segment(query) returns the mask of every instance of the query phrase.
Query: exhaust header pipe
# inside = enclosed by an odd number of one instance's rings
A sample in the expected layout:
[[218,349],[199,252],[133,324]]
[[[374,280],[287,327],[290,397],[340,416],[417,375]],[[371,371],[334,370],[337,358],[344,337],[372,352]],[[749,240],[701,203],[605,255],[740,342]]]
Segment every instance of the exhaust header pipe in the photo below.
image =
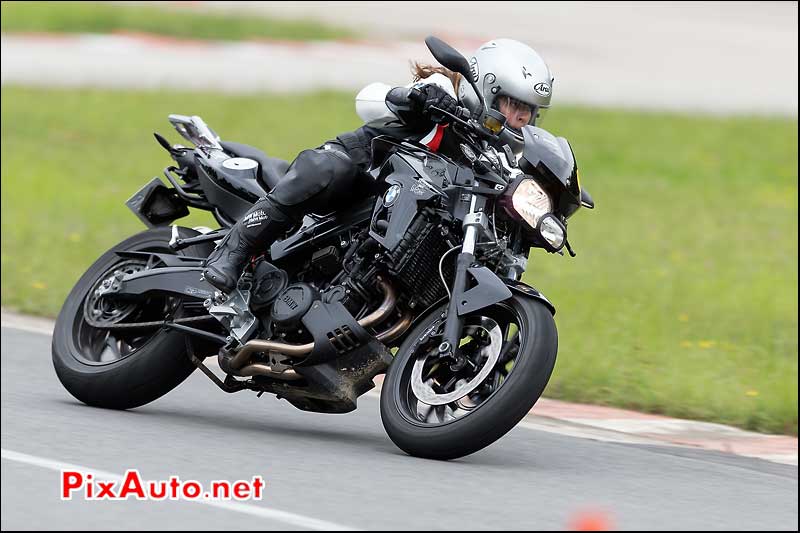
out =
[[[274,371],[267,365],[259,363],[247,365],[253,353],[266,352],[275,352],[292,357],[301,357],[312,352],[314,348],[314,342],[299,345],[270,340],[251,340],[238,349],[227,365],[238,375],[264,375],[281,379],[299,379],[301,376],[291,369],[280,372]],[[393,287],[385,280],[380,280],[378,284],[384,294],[384,299],[377,309],[357,322],[363,327],[370,327],[381,322],[387,318],[395,308],[397,301],[396,293]],[[407,330],[411,323],[411,314],[406,314],[397,324],[376,336],[379,341],[387,342],[396,338]]]

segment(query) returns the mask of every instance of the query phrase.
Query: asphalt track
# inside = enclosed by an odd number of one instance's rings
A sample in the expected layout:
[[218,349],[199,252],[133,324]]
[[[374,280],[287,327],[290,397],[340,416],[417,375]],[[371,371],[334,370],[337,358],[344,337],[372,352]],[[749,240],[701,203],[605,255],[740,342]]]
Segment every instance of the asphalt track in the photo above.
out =
[[[702,530],[797,530],[798,467],[711,452],[669,447],[609,443],[548,433],[519,427],[485,450],[457,461],[441,462],[407,457],[391,443],[380,424],[377,398],[370,394],[361,398],[358,411],[347,415],[306,414],[275,398],[244,392],[232,395],[221,393],[198,371],[168,396],[147,406],[127,412],[94,409],[78,403],[61,387],[51,367],[49,335],[2,327],[2,529],[409,529],[567,529],[579,513],[592,510],[604,514],[608,526],[621,529]],[[211,505],[184,501],[151,502],[130,500],[118,502],[60,501],[59,470],[67,463],[119,476],[134,467],[148,480],[159,480],[174,475],[206,484],[217,479],[238,480],[260,475],[267,481],[264,499]]]

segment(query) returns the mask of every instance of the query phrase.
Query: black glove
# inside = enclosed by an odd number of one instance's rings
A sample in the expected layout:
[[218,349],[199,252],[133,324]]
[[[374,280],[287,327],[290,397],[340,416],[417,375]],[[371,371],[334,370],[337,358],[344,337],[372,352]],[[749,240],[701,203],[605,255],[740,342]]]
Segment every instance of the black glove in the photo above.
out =
[[429,84],[416,89],[411,89],[410,99],[416,103],[419,107],[419,111],[434,122],[439,123],[449,121],[448,117],[439,113],[431,108],[435,107],[455,115],[459,112],[458,101],[449,94],[446,90],[435,84]]
[[388,92],[385,100],[387,106],[404,124],[421,130],[430,128],[430,122],[440,123],[446,121],[447,117],[435,112],[430,108],[435,107],[456,114],[459,109],[457,101],[442,88],[432,83],[418,88],[396,87]]

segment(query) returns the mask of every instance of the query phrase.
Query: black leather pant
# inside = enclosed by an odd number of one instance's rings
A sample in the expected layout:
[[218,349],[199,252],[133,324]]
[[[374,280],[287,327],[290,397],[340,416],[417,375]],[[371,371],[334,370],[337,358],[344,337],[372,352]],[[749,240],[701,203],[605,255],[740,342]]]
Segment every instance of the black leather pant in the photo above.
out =
[[235,225],[206,261],[203,276],[214,286],[226,292],[234,289],[244,266],[250,257],[267,249],[271,243],[287,230],[297,226],[308,213],[326,214],[335,211],[345,209],[351,204],[370,195],[373,189],[370,177],[365,173],[369,158],[369,152],[365,147],[369,139],[359,132],[344,135],[318,148],[301,152],[289,167],[286,174],[270,192],[255,203]]
[[308,213],[324,214],[345,208],[349,205],[368,196],[372,191],[371,178],[364,172],[368,165],[364,150],[347,150],[339,140],[327,142],[323,147],[302,151],[289,167],[285,175],[267,196],[281,212],[294,221],[299,222]]

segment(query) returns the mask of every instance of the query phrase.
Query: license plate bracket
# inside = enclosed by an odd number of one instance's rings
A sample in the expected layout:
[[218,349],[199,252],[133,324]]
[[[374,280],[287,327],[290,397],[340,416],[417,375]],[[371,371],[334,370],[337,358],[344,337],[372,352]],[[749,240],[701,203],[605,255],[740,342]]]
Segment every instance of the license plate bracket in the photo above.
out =
[[149,228],[166,225],[175,220],[189,215],[189,211],[185,202],[174,189],[168,188],[159,178],[155,177],[126,201],[128,208]]

